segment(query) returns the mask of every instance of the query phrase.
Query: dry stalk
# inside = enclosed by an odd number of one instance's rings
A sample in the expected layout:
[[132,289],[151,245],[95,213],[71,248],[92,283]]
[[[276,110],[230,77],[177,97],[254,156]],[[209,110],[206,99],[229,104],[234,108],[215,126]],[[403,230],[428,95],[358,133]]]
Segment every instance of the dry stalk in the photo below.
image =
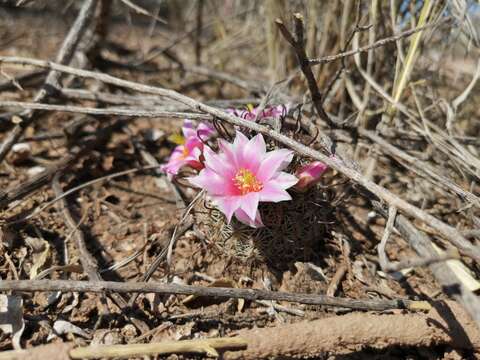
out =
[[393,206],[391,206],[388,211],[388,218],[381,241],[378,247],[378,251],[379,261],[381,267],[383,271],[388,271],[389,261],[386,254],[386,245],[391,234],[392,233],[395,220],[397,213],[397,209]]
[[310,66],[304,45],[303,22],[303,18],[301,14],[298,13],[294,14],[295,28],[295,32],[296,38],[291,34],[279,18],[275,22],[284,37],[294,49],[296,54],[299,65],[304,74],[312,97],[312,101],[319,116],[323,120],[332,128],[337,126],[330,118],[323,108],[323,97],[318,88],[316,80]]
[[233,350],[240,350],[245,349],[249,344],[241,338],[215,338],[213,339],[206,339],[175,341],[166,341],[159,343],[136,344],[118,345],[104,345],[74,348],[70,352],[71,359],[87,359],[108,358],[146,356],[185,353],[191,353],[204,354],[211,357],[219,357],[218,351]]
[[39,280],[2,280],[0,284],[0,291],[24,291],[29,292],[42,291],[87,292],[103,293],[108,291],[122,293],[152,293],[168,295],[172,294],[183,295],[191,295],[207,297],[214,297],[226,299],[231,298],[251,300],[264,300],[283,301],[314,305],[331,306],[354,309],[380,311],[392,309],[429,310],[431,305],[423,301],[413,301],[404,299],[388,300],[372,300],[368,299],[360,300],[337,297],[332,297],[323,295],[279,292],[256,289],[211,287],[206,287],[149,282],[127,282],[93,281]]
[[[398,81],[395,82],[392,98],[394,99],[394,103],[398,103],[410,77],[411,72],[416,59],[418,49],[423,32],[423,30],[414,34],[401,72]],[[430,14],[434,2],[430,0],[426,0],[423,5],[419,20],[418,26],[421,27],[425,25]],[[391,118],[395,115],[395,107],[390,105],[385,114]]]

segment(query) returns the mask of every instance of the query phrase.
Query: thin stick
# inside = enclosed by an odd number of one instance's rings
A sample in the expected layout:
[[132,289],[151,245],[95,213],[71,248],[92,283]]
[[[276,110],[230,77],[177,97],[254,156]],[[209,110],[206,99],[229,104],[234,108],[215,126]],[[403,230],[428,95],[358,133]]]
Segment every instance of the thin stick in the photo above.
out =
[[76,239],[76,247],[79,252],[79,257],[83,270],[91,281],[100,281],[102,279],[98,271],[98,265],[96,260],[90,253],[87,248],[84,234],[79,228],[76,221],[73,218],[71,214],[65,197],[63,197],[63,192],[58,179],[60,173],[57,173],[54,177],[52,183],[52,188],[54,191],[56,197],[62,197],[61,201],[58,204],[58,208],[65,220],[65,223],[70,230],[73,231]]
[[381,267],[383,271],[387,271],[388,265],[389,265],[389,261],[386,254],[386,245],[393,229],[393,227],[397,211],[396,207],[391,206],[388,211],[388,218],[381,241],[378,247],[378,251],[379,261]]
[[416,158],[403,151],[372,131],[361,128],[363,129],[359,129],[359,134],[367,138],[380,146],[383,151],[390,154],[395,157],[407,162],[415,169],[417,173],[425,177],[429,181],[433,183],[437,186],[442,186],[444,187],[473,204],[480,209],[480,201],[479,197],[472,193],[463,189],[451,180],[442,174],[432,166],[425,162],[421,162]]
[[347,272],[347,265],[345,264],[341,264],[337,269],[327,289],[326,295],[330,296],[334,296],[337,291],[339,285],[345,276]]
[[20,84],[24,88],[27,86],[31,86],[31,82],[37,81],[47,74],[47,71],[43,70],[34,71],[19,75],[15,77],[0,83],[0,91],[4,91],[11,90],[16,88],[16,84]]
[[318,88],[315,77],[311,69],[304,45],[303,26],[303,17],[298,13],[294,14],[296,40],[280,19],[277,19],[275,22],[280,31],[289,44],[294,48],[300,68],[306,79],[312,96],[312,101],[319,116],[332,128],[337,127],[336,125],[328,115],[323,108],[323,102],[322,104],[323,97]]
[[366,310],[381,311],[391,309],[430,309],[428,303],[403,299],[389,300],[352,299],[313,294],[279,292],[256,289],[209,287],[204,287],[153,282],[122,282],[100,281],[32,280],[1,280],[0,285],[0,291],[22,291],[29,292],[42,291],[87,292],[101,293],[108,291],[123,293],[146,293],[188,295],[223,298],[240,298],[248,300],[268,300],[294,302],[305,304],[329,306]]
[[0,190],[0,208],[3,208],[7,206],[12,202],[20,199],[32,193],[42,186],[49,182],[57,172],[61,172],[74,164],[77,160],[90,152],[94,147],[107,141],[113,129],[119,125],[120,121],[117,121],[113,124],[97,130],[92,136],[88,137],[81,143],[75,146],[64,156],[59,160],[37,175],[19,184],[6,189],[7,190]]
[[335,55],[331,55],[320,58],[314,59],[310,59],[309,62],[311,66],[328,63],[335,61],[340,60],[346,57],[355,55],[359,53],[366,52],[377,48],[382,47],[388,44],[410,36],[418,32],[429,28],[433,28],[451,21],[450,16],[437,22],[429,24],[405,31],[393,36],[379,40],[373,44],[344,52]]
[[92,108],[79,106],[65,105],[54,105],[28,102],[6,101],[0,101],[0,107],[13,107],[34,110],[56,111],[74,113],[78,113],[94,115],[104,115],[121,116],[138,117],[161,118],[183,119],[200,120],[206,120],[205,114],[193,113],[175,112],[159,110],[147,110],[138,108],[128,109],[110,107],[112,108]]
[[319,152],[265,126],[240,118],[216,108],[209,106],[171,90],[141,84],[125,80],[108,75],[80,69],[41,60],[17,57],[0,57],[0,63],[12,63],[30,65],[52,69],[83,77],[96,79],[110,84],[147,93],[155,94],[169,98],[184,104],[192,109],[210,114],[231,124],[244,127],[270,137],[280,143],[285,145],[300,154],[322,162],[362,186],[388,204],[423,222],[441,234],[464,254],[469,256],[480,263],[480,250],[465,239],[457,229],[443,222],[426,212],[402,199],[398,196],[367,178],[351,165],[337,156],[331,157]]
[[457,251],[452,251],[441,255],[425,257],[426,258],[418,258],[408,259],[394,263],[390,262],[387,266],[386,270],[389,272],[396,272],[405,269],[409,268],[424,267],[429,266],[436,263],[443,262],[450,260],[460,260],[460,257]]
[[218,350],[239,350],[247,348],[247,342],[241,338],[233,338],[201,339],[177,341],[166,341],[158,343],[117,345],[101,345],[75,348],[70,351],[70,357],[73,359],[95,359],[107,357],[118,357],[127,358],[154,355],[181,353],[192,353],[205,354],[210,357],[219,357]]

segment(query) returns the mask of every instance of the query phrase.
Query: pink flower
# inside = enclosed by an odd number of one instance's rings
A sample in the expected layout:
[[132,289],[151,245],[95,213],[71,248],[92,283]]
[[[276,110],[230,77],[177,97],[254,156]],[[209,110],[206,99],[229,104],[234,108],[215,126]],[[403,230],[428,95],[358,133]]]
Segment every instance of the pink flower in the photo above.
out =
[[[273,117],[274,118],[288,115],[289,108],[289,104],[286,105],[268,106],[264,109],[259,117],[259,120],[265,118],[269,118]],[[245,109],[228,109],[227,112],[231,113],[236,116],[240,117],[247,120],[251,120],[251,121],[255,120],[259,111],[259,107],[254,108],[250,105]]]
[[296,189],[301,190],[305,190],[317,183],[320,179],[323,173],[328,169],[327,165],[319,161],[315,161],[304,166],[300,168],[296,171],[296,175],[299,179],[298,183],[295,186]]
[[162,166],[161,169],[167,173],[169,177],[173,177],[173,175],[177,175],[180,169],[184,166],[188,165],[195,169],[199,170],[203,168],[202,156],[204,147],[204,141],[214,134],[214,129],[209,125],[201,122],[196,129],[193,122],[189,120],[185,120],[182,129],[183,136],[179,135],[172,136],[171,139],[179,145],[175,148],[170,157],[168,163]]
[[214,134],[215,130],[212,126],[206,123],[200,122],[197,128],[195,128],[194,123],[190,120],[185,120],[182,129],[183,136],[187,139],[192,137],[196,137],[202,139],[200,140],[205,140],[212,136]]
[[194,185],[205,190],[217,206],[225,215],[229,223],[233,215],[240,221],[253,227],[259,227],[263,225],[258,208],[259,202],[278,202],[292,199],[286,190],[296,184],[298,180],[295,176],[282,171],[286,168],[293,158],[293,153],[287,149],[283,149],[267,152],[264,137],[260,133],[250,140],[238,130],[233,145],[219,138],[218,142],[221,153],[217,154],[207,147],[204,148],[205,168],[196,176],[188,179]]

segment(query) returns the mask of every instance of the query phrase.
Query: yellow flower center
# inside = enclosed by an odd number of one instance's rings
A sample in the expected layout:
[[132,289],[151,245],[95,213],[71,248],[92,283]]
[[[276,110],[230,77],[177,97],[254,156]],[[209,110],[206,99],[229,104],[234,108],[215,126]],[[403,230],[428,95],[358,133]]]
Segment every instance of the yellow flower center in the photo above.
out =
[[237,172],[233,179],[234,184],[241,193],[243,195],[247,194],[251,192],[257,192],[263,190],[263,185],[250,170],[244,168],[240,168]]
[[169,141],[178,145],[184,145],[185,143],[185,139],[183,135],[181,134],[172,134],[167,138]]
[[184,145],[182,156],[182,158],[186,158],[189,154],[189,151],[187,147],[185,146]]

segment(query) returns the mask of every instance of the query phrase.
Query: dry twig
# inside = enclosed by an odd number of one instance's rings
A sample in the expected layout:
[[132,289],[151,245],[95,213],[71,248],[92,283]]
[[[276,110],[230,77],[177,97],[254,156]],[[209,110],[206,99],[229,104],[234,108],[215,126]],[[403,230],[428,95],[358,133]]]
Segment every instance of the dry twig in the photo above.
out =
[[103,293],[107,291],[123,293],[145,293],[191,295],[207,297],[227,298],[240,298],[248,300],[268,300],[294,302],[315,305],[331,306],[355,309],[381,311],[391,309],[429,310],[430,306],[425,302],[402,299],[392,300],[359,300],[313,294],[306,294],[279,292],[256,289],[209,287],[204,287],[174,284],[169,284],[150,282],[122,282],[100,281],[76,281],[54,280],[2,280],[0,284],[0,291],[25,291],[29,292],[40,291],[87,292]]
[[326,56],[321,58],[314,59],[310,59],[309,62],[311,66],[318,65],[328,63],[334,61],[340,60],[346,57],[352,56],[363,52],[367,52],[374,49],[382,47],[388,44],[413,35],[418,32],[431,28],[437,27],[441,25],[446,24],[451,22],[451,18],[448,17],[434,23],[421,26],[405,31],[393,36],[379,40],[374,43],[370,45],[347,51],[339,54]]
[[276,24],[284,37],[294,49],[296,54],[299,65],[307,81],[310,92],[311,93],[312,101],[319,116],[332,128],[337,127],[336,125],[328,115],[323,108],[323,97],[318,88],[315,77],[311,69],[304,45],[303,24],[303,18],[301,14],[297,13],[294,16],[296,40],[280,19],[275,20]]

